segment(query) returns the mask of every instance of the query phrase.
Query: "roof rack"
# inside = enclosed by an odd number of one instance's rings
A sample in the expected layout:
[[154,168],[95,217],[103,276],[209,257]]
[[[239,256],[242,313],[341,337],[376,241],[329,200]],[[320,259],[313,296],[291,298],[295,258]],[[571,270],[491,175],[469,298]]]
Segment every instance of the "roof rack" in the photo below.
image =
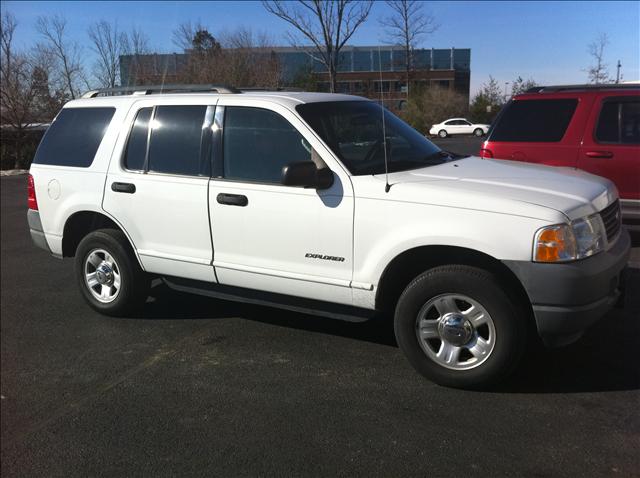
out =
[[592,90],[615,89],[640,89],[640,83],[631,84],[627,83],[623,84],[617,83],[612,84],[591,84],[569,85],[542,86],[538,86],[527,89],[524,93],[533,93],[554,92],[570,90]]
[[238,89],[242,92],[264,91],[266,92],[270,91],[277,92],[304,92],[305,90],[301,88],[297,87],[277,87],[273,88],[263,87],[241,87]]
[[146,85],[119,87],[92,90],[85,93],[81,98],[94,98],[98,96],[110,96],[130,94],[133,95],[140,95],[177,93],[200,92],[213,92],[221,94],[237,94],[242,92],[234,87],[226,85],[194,85],[172,84],[166,84],[164,85]]

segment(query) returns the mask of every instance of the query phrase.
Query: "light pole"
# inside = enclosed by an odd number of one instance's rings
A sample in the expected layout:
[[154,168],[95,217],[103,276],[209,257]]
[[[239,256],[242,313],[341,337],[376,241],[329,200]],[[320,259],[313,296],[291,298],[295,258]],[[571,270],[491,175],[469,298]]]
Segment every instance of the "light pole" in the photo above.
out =
[[617,65],[617,69],[616,84],[619,83],[620,79],[620,70],[622,65],[621,64],[620,60],[618,60]]
[[507,87],[509,83],[510,82],[505,82],[504,99],[505,104],[507,100]]

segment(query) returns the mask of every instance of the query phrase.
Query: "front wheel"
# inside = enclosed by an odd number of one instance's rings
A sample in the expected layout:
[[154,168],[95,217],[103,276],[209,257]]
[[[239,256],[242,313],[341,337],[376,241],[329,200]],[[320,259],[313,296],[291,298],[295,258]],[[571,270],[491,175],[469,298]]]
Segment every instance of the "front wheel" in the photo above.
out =
[[490,272],[470,266],[452,265],[436,267],[422,274],[412,281],[400,297],[396,308],[394,326],[398,344],[416,370],[429,379],[439,384],[459,388],[477,388],[487,386],[506,378],[519,362],[525,343],[525,323],[519,307],[510,300],[496,278]]
[[121,231],[110,229],[101,229],[88,234],[79,244],[75,256],[75,265],[77,281],[84,298],[91,307],[99,312],[107,315],[118,316],[126,315],[134,311],[144,303],[147,297],[150,281],[148,275],[141,269],[133,252],[130,247],[125,235]]
[[438,132],[438,136],[441,138],[446,138],[448,135],[447,131],[443,129]]
[[484,131],[480,128],[478,128],[474,130],[474,134],[476,137],[480,137],[484,135]]

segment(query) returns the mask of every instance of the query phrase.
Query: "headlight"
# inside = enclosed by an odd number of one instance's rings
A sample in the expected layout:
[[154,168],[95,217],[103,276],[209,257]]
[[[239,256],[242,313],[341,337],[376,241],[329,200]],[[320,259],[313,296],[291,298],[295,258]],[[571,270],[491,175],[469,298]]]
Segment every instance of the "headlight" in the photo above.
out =
[[605,243],[605,230],[599,213],[573,221],[571,224],[563,224],[544,227],[536,233],[533,255],[534,261],[541,262],[561,262],[585,258],[593,255],[603,250]]

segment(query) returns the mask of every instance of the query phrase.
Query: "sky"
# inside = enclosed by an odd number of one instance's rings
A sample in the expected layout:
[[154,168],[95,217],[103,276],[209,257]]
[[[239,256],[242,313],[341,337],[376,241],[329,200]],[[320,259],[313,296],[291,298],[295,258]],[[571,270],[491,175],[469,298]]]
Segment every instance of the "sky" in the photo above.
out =
[[[618,2],[486,1],[427,1],[424,10],[433,15],[440,26],[436,32],[421,39],[417,46],[425,48],[471,48],[471,92],[472,96],[491,75],[503,86],[519,76],[533,79],[539,84],[560,84],[585,83],[587,79],[585,70],[592,62],[587,46],[601,33],[607,33],[610,43],[604,52],[610,73],[615,75],[615,65],[620,59],[624,80],[640,80],[640,1]],[[241,26],[268,33],[276,45],[288,45],[286,34],[289,28],[286,23],[266,11],[260,2],[248,1],[188,2],[169,1],[163,2],[59,2],[1,1],[2,12],[9,11],[15,16],[18,23],[15,39],[18,46],[26,49],[32,47],[38,39],[35,23],[38,16],[60,14],[67,18],[70,38],[88,45],[86,31],[89,25],[102,19],[117,23],[120,29],[140,28],[148,35],[152,49],[158,52],[177,52],[181,50],[172,43],[172,31],[184,21],[201,22],[214,34]],[[389,14],[389,7],[383,2],[375,2],[368,20],[348,43],[357,46],[383,44],[385,39],[384,30],[379,24],[379,19]],[[94,61],[94,55],[89,46],[83,50],[88,64]]]

